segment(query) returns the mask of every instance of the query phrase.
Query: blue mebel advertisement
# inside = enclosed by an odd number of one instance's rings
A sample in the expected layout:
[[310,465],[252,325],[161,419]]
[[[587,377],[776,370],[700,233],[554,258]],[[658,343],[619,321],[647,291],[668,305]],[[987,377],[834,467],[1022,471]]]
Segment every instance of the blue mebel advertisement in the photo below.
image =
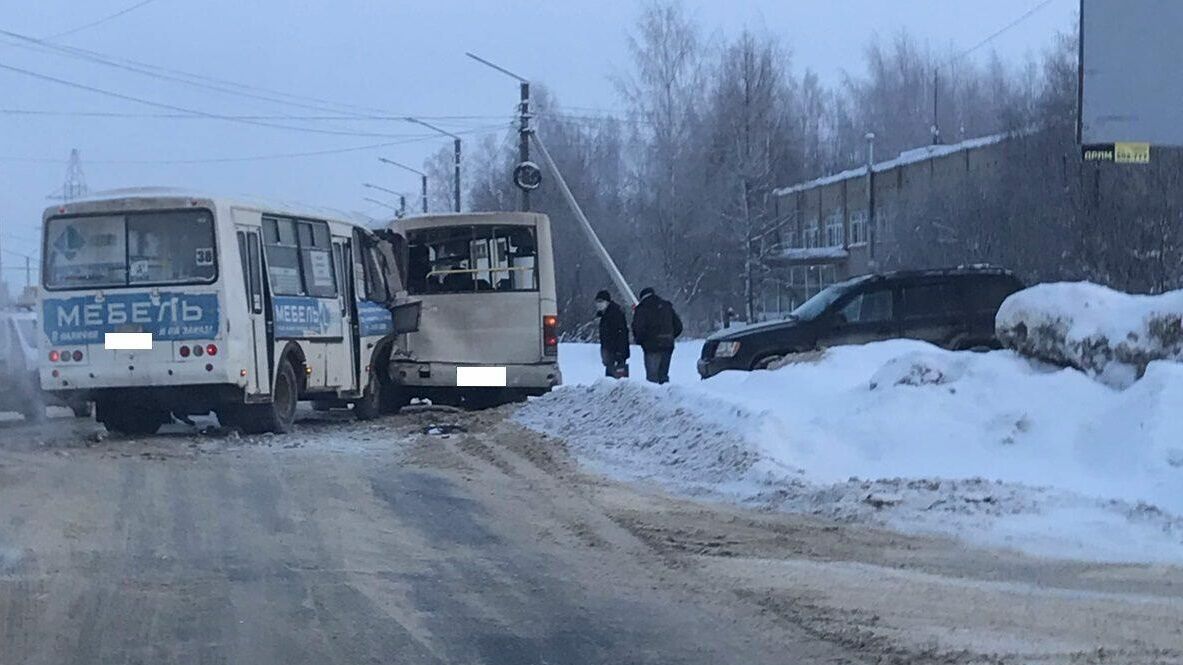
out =
[[150,332],[156,340],[212,339],[217,335],[219,324],[219,311],[217,295],[213,293],[190,293],[162,292],[157,295],[146,293],[126,293],[82,296],[57,299],[46,299],[43,303],[42,319],[45,331],[51,343],[82,344],[103,342],[104,333],[122,331]]
[[390,310],[379,304],[367,301],[358,302],[359,334],[364,337],[381,336],[390,333],[393,329],[393,316]]
[[339,337],[343,335],[340,307],[336,299],[323,299],[301,296],[277,296],[273,298],[274,328],[276,338],[301,339],[331,337]]

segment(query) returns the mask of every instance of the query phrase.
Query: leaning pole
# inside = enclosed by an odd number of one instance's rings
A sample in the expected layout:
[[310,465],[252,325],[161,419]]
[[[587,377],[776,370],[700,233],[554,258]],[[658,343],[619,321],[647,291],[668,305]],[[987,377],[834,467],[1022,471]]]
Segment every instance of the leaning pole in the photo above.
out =
[[531,137],[539,149],[548,168],[554,175],[555,179],[569,206],[576,217],[604,266],[607,270],[619,293],[630,303],[635,306],[638,302],[635,293],[629,285],[595,232],[568,186],[554,161],[536,131],[532,132]]

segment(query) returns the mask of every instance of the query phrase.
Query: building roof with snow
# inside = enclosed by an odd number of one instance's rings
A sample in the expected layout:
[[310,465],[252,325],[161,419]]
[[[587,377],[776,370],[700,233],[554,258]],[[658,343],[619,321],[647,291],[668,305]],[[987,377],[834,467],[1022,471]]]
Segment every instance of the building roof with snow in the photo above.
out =
[[[903,151],[895,158],[874,164],[874,171],[879,172],[927,160],[1000,143],[1011,137],[1012,133],[999,133],[967,140],[954,144],[942,145],[930,145]],[[773,195],[782,196],[803,191],[853,178],[866,176],[866,165],[774,190]]]

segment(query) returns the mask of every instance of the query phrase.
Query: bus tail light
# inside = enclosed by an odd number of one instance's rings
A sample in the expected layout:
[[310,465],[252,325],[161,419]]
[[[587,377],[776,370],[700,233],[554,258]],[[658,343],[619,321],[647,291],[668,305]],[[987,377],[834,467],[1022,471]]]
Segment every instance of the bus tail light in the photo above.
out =
[[201,344],[193,345],[192,350],[193,356],[200,357],[204,354],[204,350]]
[[216,345],[211,343],[206,346],[206,354],[209,356],[213,356],[217,355],[218,349]]
[[82,361],[83,357],[83,354],[81,350],[75,350],[72,355],[73,361],[78,362]]
[[544,354],[552,356],[557,355],[558,349],[558,342],[557,329],[558,323],[557,316],[553,315],[545,315],[542,322],[543,328]]
[[183,345],[178,348],[178,354],[183,358],[188,358],[191,352],[189,346]]
[[48,355],[49,361],[52,362],[58,362],[60,359],[60,352],[56,350],[51,350]]

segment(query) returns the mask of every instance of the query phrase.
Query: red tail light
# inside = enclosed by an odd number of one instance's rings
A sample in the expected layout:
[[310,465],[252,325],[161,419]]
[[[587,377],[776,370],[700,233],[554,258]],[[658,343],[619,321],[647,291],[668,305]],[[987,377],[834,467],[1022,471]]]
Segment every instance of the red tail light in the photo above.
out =
[[214,344],[208,344],[206,347],[206,354],[209,356],[215,356],[218,351],[218,347]]
[[558,347],[558,342],[557,329],[558,323],[557,316],[551,315],[545,315],[543,318],[543,329],[544,355],[557,355]]
[[178,350],[179,355],[183,358],[189,357],[191,352],[190,347],[182,345]]
[[72,355],[73,361],[78,362],[83,359],[83,353],[79,350],[75,350]]
[[58,362],[60,359],[60,352],[56,350],[51,350],[48,355],[49,361],[52,362]]

